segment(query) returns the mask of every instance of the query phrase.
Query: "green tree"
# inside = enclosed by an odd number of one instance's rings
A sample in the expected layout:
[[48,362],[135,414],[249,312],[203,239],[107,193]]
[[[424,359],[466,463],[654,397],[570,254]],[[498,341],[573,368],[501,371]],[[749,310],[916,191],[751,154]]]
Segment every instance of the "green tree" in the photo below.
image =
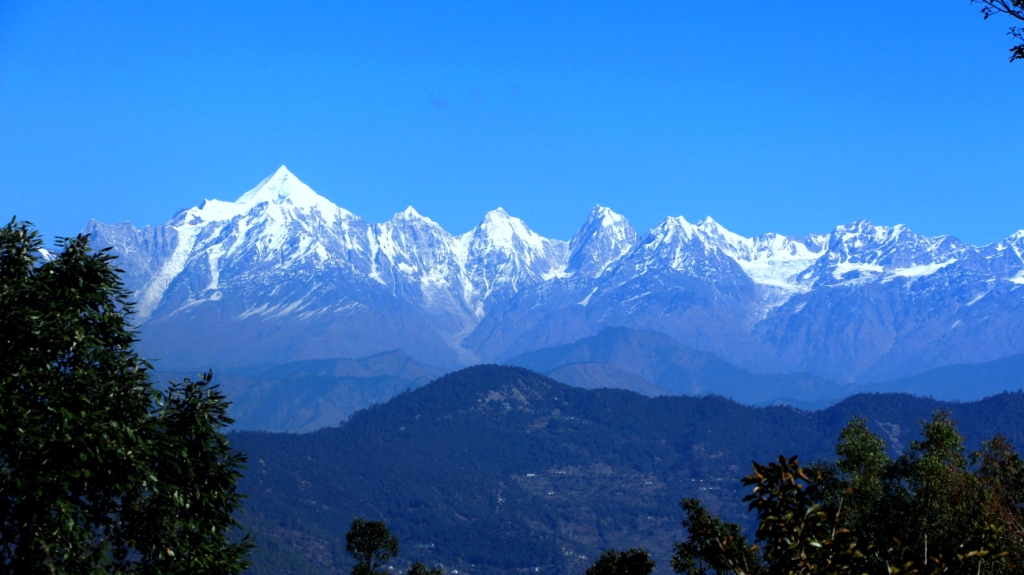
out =
[[737,525],[725,523],[706,512],[697,500],[683,500],[688,540],[675,546],[674,570],[688,575],[784,573],[871,574],[1019,574],[1024,561],[1024,463],[1005,437],[997,436],[976,453],[965,455],[964,441],[949,413],[936,411],[930,421],[922,422],[922,440],[911,443],[909,451],[894,461],[888,456],[884,441],[870,431],[865,420],[855,417],[841,433],[836,447],[837,461],[801,468],[796,458],[781,458],[767,465],[754,464],[754,472],[743,480],[753,491],[745,499],[758,516],[757,546],[748,546]]
[[674,571],[688,575],[707,575],[712,572],[721,574],[739,572],[751,574],[760,573],[762,569],[760,557],[756,549],[749,545],[738,524],[725,522],[708,512],[697,498],[683,499],[680,504],[685,514],[682,524],[689,536],[685,542],[676,544],[672,564]]
[[1016,573],[1024,571],[1024,463],[1008,439],[1001,435],[997,435],[992,440],[985,442],[980,450],[971,454],[970,459],[976,470],[980,495],[980,507],[985,523],[1003,526],[1002,541],[1002,549],[1007,553],[1003,561],[1006,573]]
[[237,573],[243,569],[250,544],[247,537],[233,540],[236,523],[232,516],[241,499],[234,489],[244,457],[230,449],[220,429],[229,424],[224,399],[210,384],[209,377],[174,385],[162,396],[149,382],[148,365],[132,349],[136,339],[127,322],[132,308],[107,251],[90,252],[85,237],[58,240],[59,253],[43,256],[41,238],[28,223],[13,221],[0,229],[0,564],[7,573]]
[[[1014,531],[1005,529],[1020,509],[1015,503],[1018,491],[1014,486],[1020,477],[1012,447],[998,436],[981,452],[966,457],[964,441],[949,413],[936,411],[930,421],[922,422],[922,440],[913,442],[907,452],[894,461],[887,455],[884,442],[869,431],[863,419],[855,418],[842,433],[836,450],[838,459],[834,465],[823,466],[822,503],[828,509],[843,509],[842,527],[855,533],[872,572],[881,572],[894,565],[924,573],[930,572],[930,565],[942,564],[948,572],[975,572],[984,566],[987,572],[1013,572],[1014,558],[1021,554],[1002,552]],[[998,484],[1007,486],[1001,492]]]
[[744,499],[757,514],[759,522],[755,537],[760,544],[763,560],[771,573],[815,573],[846,574],[863,573],[866,564],[855,534],[840,526],[843,511],[831,511],[821,505],[820,474],[801,468],[796,457],[788,458],[780,456],[777,461],[766,465],[754,464],[754,473],[744,479],[744,484],[753,487],[752,493]]
[[409,567],[408,575],[444,575],[443,571],[440,568],[430,569],[422,562],[416,562]]
[[655,563],[647,552],[641,548],[634,548],[619,552],[612,549],[604,551],[595,563],[586,571],[586,575],[649,575],[655,567]]
[[[972,3],[977,3],[982,4],[981,12],[986,20],[990,17],[997,14],[1003,14],[1024,22],[1024,0],[971,0]],[[1010,48],[1011,55],[1010,60],[1011,62],[1018,59],[1024,59],[1024,28],[1017,26],[1011,26],[1008,33],[1018,44]]]
[[389,530],[384,522],[366,521],[358,517],[353,520],[350,531],[346,534],[346,550],[358,561],[352,571],[353,575],[376,575],[383,572],[377,570],[397,555],[399,551],[398,540]]

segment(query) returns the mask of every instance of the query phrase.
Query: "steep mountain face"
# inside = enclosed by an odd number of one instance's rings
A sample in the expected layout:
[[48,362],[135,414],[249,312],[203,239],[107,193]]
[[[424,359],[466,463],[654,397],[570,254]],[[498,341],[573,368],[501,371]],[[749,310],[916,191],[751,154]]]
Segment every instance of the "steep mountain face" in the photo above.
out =
[[605,207],[596,206],[586,221],[569,242],[569,254],[566,270],[570,275],[578,274],[590,278],[598,278],[612,265],[624,256],[636,245],[638,238],[633,226],[622,216]]
[[672,216],[640,236],[623,217],[599,205],[569,242],[545,239],[499,208],[466,234],[454,236],[410,207],[383,224],[371,224],[319,196],[283,167],[235,202],[213,200],[181,212],[165,225],[138,229],[129,224],[90,223],[85,230],[99,247],[111,246],[120,257],[127,285],[136,293],[144,353],[174,366],[235,366],[334,357],[359,357],[400,348],[419,361],[443,367],[506,359],[541,348],[567,344],[616,326],[660,332],[695,350],[706,351],[755,372],[805,371],[840,381],[890,379],[945,365],[987,361],[1024,352],[1024,230],[993,246],[973,247],[949,237],[927,238],[900,226],[884,227],[861,222],[837,227],[832,233],[798,238],[769,234],[751,239],[732,233],[708,217],[696,224]]

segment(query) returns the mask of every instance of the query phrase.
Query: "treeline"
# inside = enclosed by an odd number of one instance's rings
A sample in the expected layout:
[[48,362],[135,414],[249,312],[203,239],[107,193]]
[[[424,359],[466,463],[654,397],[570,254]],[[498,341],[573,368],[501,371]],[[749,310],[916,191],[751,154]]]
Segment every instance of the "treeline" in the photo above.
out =
[[[780,574],[863,575],[1015,574],[1024,571],[1024,462],[1005,436],[996,435],[979,450],[966,455],[964,439],[948,412],[936,412],[931,420],[922,424],[923,440],[912,443],[908,452],[893,460],[883,439],[870,431],[864,418],[854,418],[840,434],[835,459],[802,467],[795,456],[763,464],[753,463],[754,471],[742,481],[751,491],[744,499],[759,521],[751,543],[738,524],[726,522],[706,510],[697,497],[681,500],[687,539],[676,544],[670,566],[683,575],[769,575]],[[352,575],[383,575],[382,567],[398,553],[398,541],[383,523],[355,519],[347,536],[347,549],[357,561]],[[621,551],[606,549],[587,571],[587,575],[651,575],[657,563],[642,547]],[[444,571],[416,562],[407,575],[439,575]]]
[[884,440],[869,431],[864,420],[856,418],[841,432],[834,461],[801,467],[796,457],[754,466],[754,472],[743,480],[752,492],[744,499],[759,517],[753,546],[734,524],[725,523],[706,512],[696,499],[682,501],[689,539],[677,545],[672,564],[676,572],[692,575],[708,573],[747,575],[783,573],[864,574],[1010,574],[1024,571],[1024,527],[1021,496],[1024,492],[1024,464],[1007,438],[997,435],[972,454],[965,454],[964,440],[947,412],[937,412],[922,428],[923,440],[914,442],[907,453],[894,460],[889,457]]

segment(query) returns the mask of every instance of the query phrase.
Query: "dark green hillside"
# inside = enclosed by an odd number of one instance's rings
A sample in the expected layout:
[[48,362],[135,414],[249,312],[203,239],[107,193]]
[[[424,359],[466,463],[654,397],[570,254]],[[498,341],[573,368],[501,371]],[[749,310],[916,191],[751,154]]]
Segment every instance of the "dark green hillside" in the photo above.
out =
[[510,573],[539,567],[541,573],[581,573],[604,547],[651,549],[662,573],[668,572],[671,542],[680,538],[678,499],[697,495],[728,519],[746,521],[737,479],[749,472],[751,460],[765,461],[780,454],[799,454],[804,461],[829,457],[840,429],[855,414],[861,415],[898,450],[917,435],[917,421],[930,417],[933,409],[951,409],[972,448],[1001,430],[1018,444],[1024,443],[1024,394],[1005,394],[973,404],[949,404],[903,395],[859,395],[823,411],[807,413],[784,407],[752,408],[717,397],[647,397],[618,389],[585,390],[564,385],[520,367],[478,366],[447,375],[430,384],[353,415],[343,426],[301,435],[244,432],[232,434],[233,445],[249,453],[250,468],[243,485],[249,493],[246,519],[261,546],[255,558],[255,573],[345,572],[344,535],[354,515],[385,520],[403,544],[397,568],[413,561],[437,563],[469,573]]

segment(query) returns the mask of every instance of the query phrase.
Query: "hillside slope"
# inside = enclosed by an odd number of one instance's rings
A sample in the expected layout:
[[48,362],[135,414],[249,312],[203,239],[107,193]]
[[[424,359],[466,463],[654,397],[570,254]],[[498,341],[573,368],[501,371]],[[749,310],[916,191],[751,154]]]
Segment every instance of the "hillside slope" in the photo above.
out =
[[231,434],[231,443],[249,454],[249,468],[241,487],[249,494],[244,518],[260,545],[253,573],[283,572],[280,565],[293,564],[292,572],[346,573],[343,537],[354,515],[386,520],[403,543],[398,568],[418,560],[473,574],[530,572],[581,573],[603,548],[641,546],[652,551],[662,573],[667,573],[672,541],[680,539],[678,500],[696,494],[728,518],[747,522],[737,480],[750,471],[749,462],[796,454],[806,461],[830,457],[839,431],[854,414],[864,416],[896,453],[917,437],[918,423],[937,409],[951,409],[972,448],[1001,431],[1019,445],[1024,443],[1024,393],[1005,394],[971,404],[951,404],[899,394],[855,396],[827,409],[808,413],[785,407],[749,408],[719,397],[646,397],[624,390],[574,388],[521,368],[481,365],[444,376],[430,384],[353,415],[343,426],[301,435],[246,432]]

